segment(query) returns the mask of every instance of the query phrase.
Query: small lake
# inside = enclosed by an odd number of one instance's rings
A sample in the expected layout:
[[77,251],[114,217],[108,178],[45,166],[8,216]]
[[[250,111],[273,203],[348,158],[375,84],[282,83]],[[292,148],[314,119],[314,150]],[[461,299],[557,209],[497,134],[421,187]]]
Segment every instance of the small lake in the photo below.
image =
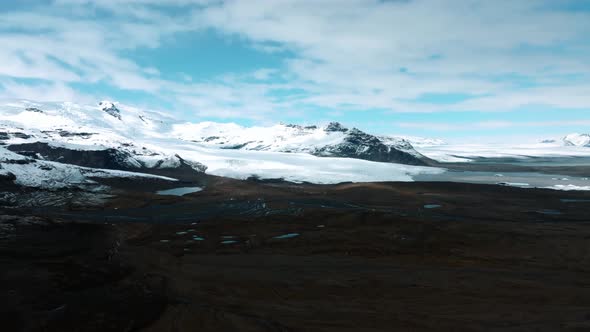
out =
[[177,188],[173,188],[173,189],[157,191],[156,194],[160,195],[183,196],[192,193],[199,192],[203,190],[203,188],[199,187],[181,187]]

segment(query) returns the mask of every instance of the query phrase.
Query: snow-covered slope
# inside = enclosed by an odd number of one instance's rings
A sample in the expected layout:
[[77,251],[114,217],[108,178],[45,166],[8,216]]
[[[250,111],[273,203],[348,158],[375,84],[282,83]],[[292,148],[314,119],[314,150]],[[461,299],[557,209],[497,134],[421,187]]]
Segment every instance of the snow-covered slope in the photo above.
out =
[[193,167],[198,173],[204,171],[205,167],[197,163],[187,162],[174,153],[165,153],[139,146],[135,143],[148,139],[157,139],[167,137],[166,133],[170,131],[169,119],[160,114],[141,111],[133,108],[125,108],[125,112],[121,112],[112,102],[101,102],[98,107],[86,107],[69,103],[57,104],[33,104],[28,102],[10,104],[1,108],[0,119],[0,141],[10,145],[8,149],[33,158],[50,160],[90,167],[99,167],[123,170],[173,169],[183,166]]
[[229,149],[299,153],[308,153],[316,156],[327,157],[341,157],[383,162],[390,162],[415,165],[424,165],[424,156],[417,152],[408,141],[400,138],[390,137],[380,137],[368,134],[355,128],[349,129],[336,122],[333,122],[321,127],[315,126],[303,126],[288,124],[281,124],[269,127],[243,127],[232,123],[226,124],[208,122],[175,124],[172,133],[176,137],[208,146]]
[[28,187],[33,187],[45,189],[56,189],[70,187],[93,187],[99,185],[90,178],[155,178],[170,181],[176,181],[176,179],[153,175],[104,169],[80,167],[72,165],[33,159],[11,152],[0,146],[0,177],[12,181],[16,184]]
[[[45,163],[76,165],[77,169],[85,167],[101,168],[161,174],[156,170],[165,169],[189,169],[193,171],[240,178],[255,176],[262,178],[283,178],[293,181],[306,181],[320,183],[330,183],[346,181],[410,181],[413,174],[438,173],[441,169],[400,165],[392,162],[402,162],[410,164],[421,164],[421,156],[406,141],[398,139],[382,139],[355,129],[348,129],[335,122],[323,127],[286,125],[247,128],[232,124],[223,124],[207,122],[194,124],[179,122],[165,115],[104,101],[95,106],[87,106],[70,103],[39,103],[21,101],[0,105],[0,143],[6,146],[5,151]],[[389,163],[377,163],[365,160],[384,161]]]

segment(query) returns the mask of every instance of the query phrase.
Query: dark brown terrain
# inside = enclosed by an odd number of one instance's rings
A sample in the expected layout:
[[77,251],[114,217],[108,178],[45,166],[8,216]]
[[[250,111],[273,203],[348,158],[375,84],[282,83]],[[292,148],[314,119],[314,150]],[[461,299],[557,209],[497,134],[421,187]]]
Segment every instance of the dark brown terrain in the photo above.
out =
[[[451,183],[387,183],[345,184],[329,186],[230,180],[211,177],[204,191],[182,197],[160,196],[141,191],[119,190],[103,207],[85,208],[75,204],[53,209],[3,209],[0,218],[0,311],[3,331],[453,331],[590,331],[590,193],[571,192]],[[299,236],[274,238],[288,233]]]

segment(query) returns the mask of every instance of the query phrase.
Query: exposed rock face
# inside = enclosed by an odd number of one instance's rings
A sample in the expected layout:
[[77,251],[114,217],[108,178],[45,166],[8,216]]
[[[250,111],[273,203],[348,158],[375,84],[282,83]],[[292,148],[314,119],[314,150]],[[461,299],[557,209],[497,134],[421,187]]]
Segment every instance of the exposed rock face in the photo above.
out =
[[13,173],[0,169],[0,184],[5,183],[10,183],[16,180],[16,176]]
[[121,113],[119,109],[112,103],[107,101],[103,101],[99,103],[101,110],[110,115],[120,120],[121,120]]
[[8,140],[12,137],[16,138],[27,139],[31,138],[32,136],[29,135],[21,132],[6,132],[2,131],[1,133],[0,131],[0,140]]
[[126,170],[140,168],[143,166],[129,154],[115,149],[95,150],[73,150],[65,148],[51,146],[47,143],[36,142],[34,143],[19,144],[7,146],[7,149],[21,155],[33,158],[59,162],[69,164],[86,167]]
[[286,124],[285,127],[289,128],[293,128],[301,130],[314,130],[318,128],[317,126],[313,125],[307,126],[303,126],[295,124]]
[[336,122],[331,122],[323,129],[327,132],[346,132],[349,130],[340,124],[341,123]]
[[215,136],[211,136],[204,139],[205,142],[210,142],[218,139],[221,137]]
[[43,111],[37,108],[33,107],[29,107],[25,109],[26,111],[31,112],[39,113],[43,113]]
[[385,144],[377,137],[363,132],[355,128],[349,130],[336,123],[330,129],[347,132],[347,134],[342,143],[334,145],[328,145],[315,150],[312,154],[318,156],[341,157],[362,159],[371,161],[400,163],[414,165],[427,165],[424,161],[411,154],[398,150],[390,146]]
[[57,133],[62,137],[75,137],[88,138],[95,134],[94,133],[80,132],[71,132],[62,130]]
[[179,167],[184,168],[188,168],[200,171],[200,172],[204,172],[207,170],[207,166],[204,165],[200,163],[186,160],[181,157],[177,154],[175,156],[179,161],[181,166]]
[[137,171],[151,173],[150,170],[160,169],[161,170],[179,170],[188,171],[189,169],[195,172],[204,172],[207,167],[199,163],[186,161],[177,155],[173,157],[178,160],[170,160],[164,158],[153,165],[148,166],[129,152],[112,148],[101,150],[75,150],[62,147],[58,147],[52,146],[47,143],[37,142],[33,143],[19,144],[7,146],[7,149],[21,155],[33,158],[92,168],[112,169],[130,171]]

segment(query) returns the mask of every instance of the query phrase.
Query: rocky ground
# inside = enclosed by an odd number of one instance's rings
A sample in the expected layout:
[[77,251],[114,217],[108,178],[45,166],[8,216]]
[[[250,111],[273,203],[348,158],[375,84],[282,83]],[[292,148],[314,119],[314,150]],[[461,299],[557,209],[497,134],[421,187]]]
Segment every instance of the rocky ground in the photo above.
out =
[[0,212],[0,313],[5,331],[584,331],[590,330],[590,193],[524,189],[497,186],[442,183],[404,183],[348,184],[328,186],[246,181],[210,178],[204,191],[182,197],[160,196],[122,187],[100,207],[82,209],[76,204],[54,209],[6,208]]

